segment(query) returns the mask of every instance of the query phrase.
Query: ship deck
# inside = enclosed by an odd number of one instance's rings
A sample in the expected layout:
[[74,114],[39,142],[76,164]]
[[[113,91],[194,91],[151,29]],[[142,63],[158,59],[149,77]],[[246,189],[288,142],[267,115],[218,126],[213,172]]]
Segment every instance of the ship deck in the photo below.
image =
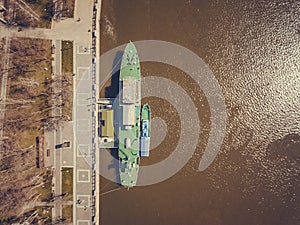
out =
[[124,186],[131,187],[136,185],[137,178],[138,174],[139,160],[140,136],[140,112],[141,108],[140,93],[140,64],[135,46],[130,42],[126,47],[122,59],[120,77],[120,110],[121,110],[119,130],[119,168],[121,183]]
[[[139,124],[140,116],[136,117],[136,125],[134,126],[130,129],[123,129],[121,125],[119,131],[119,156],[120,158],[125,160],[126,159],[133,162],[135,156],[138,156],[139,146],[139,132],[140,134]],[[125,138],[129,138],[131,141],[131,147],[129,148],[125,148]],[[136,105],[138,106],[135,106],[135,110],[136,112],[140,112],[140,106]]]

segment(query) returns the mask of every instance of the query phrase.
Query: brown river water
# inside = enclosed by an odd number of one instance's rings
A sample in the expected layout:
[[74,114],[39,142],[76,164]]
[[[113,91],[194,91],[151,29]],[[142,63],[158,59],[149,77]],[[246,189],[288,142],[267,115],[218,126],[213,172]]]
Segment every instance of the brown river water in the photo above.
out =
[[[203,173],[196,170],[208,140],[210,125],[210,110],[204,94],[199,87],[180,70],[170,66],[157,63],[141,63],[142,76],[156,75],[165,77],[179,83],[190,96],[197,107],[202,129],[194,156],[190,160],[178,173],[163,182],[148,186],[137,187],[127,190],[101,177],[101,207],[100,211],[101,225],[249,225],[300,225],[300,63],[300,1],[293,0],[145,0],[103,0],[101,22],[101,54],[129,41],[150,40],[161,40],[176,43],[193,51],[209,66],[219,83],[225,99],[227,110],[226,134],[220,151],[213,163]],[[173,150],[179,134],[180,127],[178,115],[166,100],[150,97],[142,100],[149,102],[154,117],[161,117],[168,129],[165,140],[152,151],[150,157],[142,160],[142,165],[148,165],[166,158]],[[112,97],[114,91],[105,95]]]

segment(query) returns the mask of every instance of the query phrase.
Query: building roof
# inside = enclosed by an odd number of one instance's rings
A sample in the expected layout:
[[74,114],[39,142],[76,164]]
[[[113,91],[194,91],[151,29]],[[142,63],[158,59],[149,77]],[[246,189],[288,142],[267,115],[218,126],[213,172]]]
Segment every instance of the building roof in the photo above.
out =
[[114,135],[113,117],[113,110],[103,110],[102,113],[102,119],[104,122],[104,123],[101,128],[101,136],[108,137],[113,137]]

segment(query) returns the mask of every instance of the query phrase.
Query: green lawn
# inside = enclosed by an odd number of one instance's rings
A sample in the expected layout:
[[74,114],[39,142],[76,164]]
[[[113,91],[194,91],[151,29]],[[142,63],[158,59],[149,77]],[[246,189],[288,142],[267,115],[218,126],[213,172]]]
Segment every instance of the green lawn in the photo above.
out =
[[64,9],[62,15],[64,17],[73,18],[74,16],[74,10],[75,4],[75,0],[66,0],[63,7],[64,7]]
[[63,82],[62,83],[63,92],[62,93],[62,99],[64,104],[62,108],[63,119],[64,118],[70,118],[68,119],[72,120],[73,100],[73,76],[69,74],[64,74],[62,78]]
[[63,194],[67,194],[65,198],[65,200],[73,200],[73,168],[65,167],[63,168],[62,169],[62,192]]
[[49,201],[51,200],[52,186],[52,179],[53,177],[51,173],[51,171],[50,169],[46,171],[45,172],[43,176],[43,182],[44,182],[42,186],[40,186],[37,188],[37,192],[40,194],[39,199],[41,201]]
[[68,118],[72,119],[73,97],[73,46],[73,42],[69,41],[62,41],[62,60],[63,86],[63,91],[64,89],[62,96],[64,104],[62,111],[64,118],[68,117]]
[[71,41],[62,41],[62,72],[68,74],[73,74],[73,42]]
[[[23,68],[23,70],[19,69],[10,70],[9,76],[10,80],[9,85],[8,97],[12,99],[25,100],[32,100],[24,107],[20,107],[17,105],[8,105],[6,117],[7,120],[14,120],[18,119],[20,121],[14,126],[10,126],[6,128],[6,135],[10,137],[15,134],[14,129],[17,129],[18,135],[13,141],[21,148],[25,148],[31,145],[35,146],[35,138],[43,134],[41,127],[44,125],[39,121],[43,118],[49,117],[49,111],[43,110],[49,105],[51,90],[49,85],[44,85],[43,82],[47,79],[51,79],[51,41],[47,40],[22,38],[17,38],[12,40],[11,45],[16,53],[11,56],[12,67],[17,68]],[[32,80],[37,83],[30,88],[22,83],[24,79]],[[35,49],[35,54],[30,50]],[[44,96],[40,94],[44,92]],[[23,72],[25,71],[31,71],[29,72]]]
[[25,0],[26,3],[40,16],[39,27],[50,28],[53,15],[54,15],[54,5],[53,0]]
[[48,225],[52,224],[52,208],[54,207],[50,206],[46,206],[48,207],[36,207],[38,215],[39,220],[43,220],[43,224],[50,224]]
[[62,217],[67,220],[65,221],[70,223],[73,222],[73,205],[63,205],[62,210]]

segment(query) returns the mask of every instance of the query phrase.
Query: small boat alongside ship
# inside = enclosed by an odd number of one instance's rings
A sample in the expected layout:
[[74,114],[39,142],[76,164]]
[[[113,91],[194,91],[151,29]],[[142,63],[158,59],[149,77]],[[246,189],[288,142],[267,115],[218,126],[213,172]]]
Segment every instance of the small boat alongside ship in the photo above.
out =
[[148,104],[144,104],[141,111],[141,129],[140,152],[140,156],[143,157],[149,157],[150,149],[150,132],[151,120],[150,122],[151,116],[150,107]]

